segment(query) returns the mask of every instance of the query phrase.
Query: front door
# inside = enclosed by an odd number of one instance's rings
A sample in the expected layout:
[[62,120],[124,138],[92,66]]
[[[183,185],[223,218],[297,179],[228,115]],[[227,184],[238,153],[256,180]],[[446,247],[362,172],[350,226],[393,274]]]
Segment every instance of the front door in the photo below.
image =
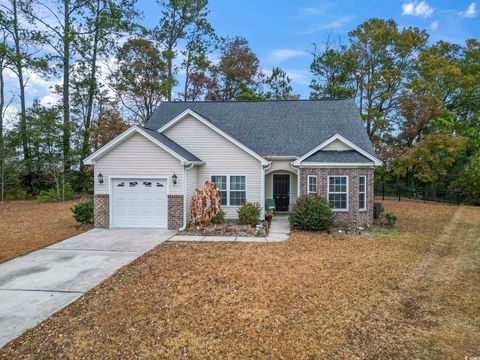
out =
[[290,175],[286,174],[273,174],[273,198],[275,199],[276,211],[288,211],[289,207],[290,197]]

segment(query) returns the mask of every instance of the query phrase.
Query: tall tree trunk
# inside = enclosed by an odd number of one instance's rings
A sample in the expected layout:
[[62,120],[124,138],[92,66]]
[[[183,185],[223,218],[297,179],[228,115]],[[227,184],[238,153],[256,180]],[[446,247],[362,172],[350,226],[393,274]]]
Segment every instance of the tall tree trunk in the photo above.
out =
[[64,171],[65,173],[69,171],[71,166],[70,151],[70,137],[71,133],[70,122],[70,84],[69,80],[70,74],[70,43],[71,39],[70,18],[70,0],[64,0],[64,25],[63,50],[63,123],[63,145],[64,167]]
[[[96,10],[97,14],[95,21],[95,26],[93,47],[92,54],[90,74],[87,104],[87,108],[83,134],[80,164],[81,172],[85,175],[85,167],[83,160],[89,155],[90,137],[90,130],[92,121],[93,113],[93,106],[95,94],[97,88],[96,75],[96,67],[98,50],[99,34],[99,24],[100,0],[97,0],[96,6]],[[86,192],[88,185],[88,179],[85,177],[84,189]]]
[[22,57],[20,40],[18,18],[18,13],[17,0],[12,0],[13,10],[13,26],[15,50],[15,54],[16,58],[14,62],[19,82],[20,102],[20,133],[23,153],[23,157],[27,171],[26,176],[26,185],[31,195],[33,192],[33,184],[30,154],[29,154],[27,129],[26,110],[25,83],[24,82]]
[[3,64],[1,64],[0,69],[0,182],[1,180],[0,189],[0,200],[1,202],[5,201],[4,171],[5,163],[5,151],[3,122],[4,121],[3,117],[5,104],[4,89]]

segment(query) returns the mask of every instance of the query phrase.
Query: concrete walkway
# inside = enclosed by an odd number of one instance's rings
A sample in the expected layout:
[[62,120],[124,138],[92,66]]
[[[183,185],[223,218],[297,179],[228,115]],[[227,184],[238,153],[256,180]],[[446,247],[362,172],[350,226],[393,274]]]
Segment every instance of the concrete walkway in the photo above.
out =
[[227,242],[280,242],[285,241],[289,239],[290,227],[288,221],[288,215],[282,215],[277,215],[273,218],[270,229],[269,235],[266,237],[262,237],[220,236],[205,236],[183,235],[176,235],[169,239],[169,241],[192,241],[199,242],[197,241],[208,242],[214,241]]
[[95,229],[55,244],[48,247],[14,259],[0,265],[0,347],[20,335],[26,330],[33,327],[70,303],[109,277],[121,267],[131,262],[143,254],[174,235],[174,231],[155,229],[123,229],[107,230]]

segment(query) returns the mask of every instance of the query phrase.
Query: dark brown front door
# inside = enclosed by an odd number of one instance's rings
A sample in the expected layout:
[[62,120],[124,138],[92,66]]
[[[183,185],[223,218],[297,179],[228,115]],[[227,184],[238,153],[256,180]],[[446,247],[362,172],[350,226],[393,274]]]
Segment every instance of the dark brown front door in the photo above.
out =
[[273,198],[275,199],[276,211],[288,211],[289,206],[290,194],[290,176],[281,174],[275,175],[274,173],[273,178]]

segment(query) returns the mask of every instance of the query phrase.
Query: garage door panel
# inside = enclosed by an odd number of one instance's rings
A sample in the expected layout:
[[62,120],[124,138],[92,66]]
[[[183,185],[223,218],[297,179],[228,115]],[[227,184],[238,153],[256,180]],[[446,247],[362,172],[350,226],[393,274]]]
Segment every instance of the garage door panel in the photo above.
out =
[[112,183],[112,227],[167,227],[168,201],[165,179],[114,179]]

